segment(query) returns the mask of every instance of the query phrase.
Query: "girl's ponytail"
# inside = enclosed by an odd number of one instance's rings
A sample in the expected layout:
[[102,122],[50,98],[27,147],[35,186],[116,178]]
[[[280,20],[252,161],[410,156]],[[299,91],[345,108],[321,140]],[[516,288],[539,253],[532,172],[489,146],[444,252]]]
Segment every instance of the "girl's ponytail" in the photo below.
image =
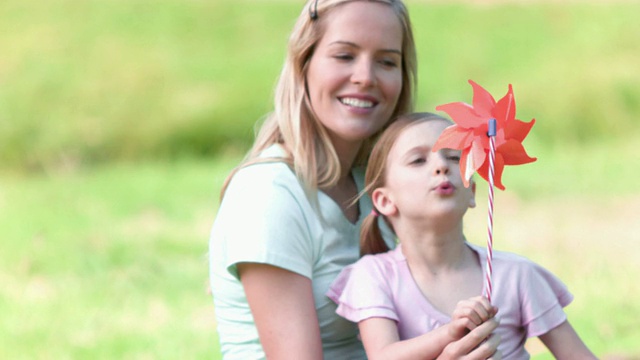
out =
[[375,209],[363,220],[360,232],[360,256],[387,252],[389,249],[381,233],[378,223],[379,219],[379,215]]

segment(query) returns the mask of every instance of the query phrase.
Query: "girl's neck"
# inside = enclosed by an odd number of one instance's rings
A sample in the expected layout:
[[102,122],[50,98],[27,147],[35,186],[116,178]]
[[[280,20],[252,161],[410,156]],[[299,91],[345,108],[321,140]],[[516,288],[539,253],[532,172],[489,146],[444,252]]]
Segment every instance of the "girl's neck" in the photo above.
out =
[[469,255],[469,250],[465,243],[464,235],[461,226],[444,231],[425,231],[422,229],[412,234],[408,233],[398,235],[403,247],[403,252],[410,265],[422,267],[435,274],[445,271],[455,271],[460,268],[465,266],[471,259]]
[[425,297],[433,306],[444,314],[451,315],[457,303],[462,300],[482,294],[482,271],[479,259],[473,250],[467,246],[462,231],[462,223],[460,226],[446,231],[422,231],[411,234],[405,233],[399,236],[402,247],[402,251],[406,259],[414,281]]

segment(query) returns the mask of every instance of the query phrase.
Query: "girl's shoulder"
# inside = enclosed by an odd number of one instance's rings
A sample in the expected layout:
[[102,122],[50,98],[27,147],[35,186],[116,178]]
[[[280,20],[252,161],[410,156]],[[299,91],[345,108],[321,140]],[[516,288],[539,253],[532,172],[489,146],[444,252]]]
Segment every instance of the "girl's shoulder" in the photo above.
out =
[[[527,279],[531,277],[536,277],[541,276],[546,278],[550,277],[554,279],[554,275],[548,270],[525,256],[507,251],[493,250],[492,267],[497,277],[501,273],[504,275],[516,278]],[[487,264],[487,251],[486,247],[473,244],[468,244],[478,255],[482,267],[485,268]]]
[[[524,284],[540,284],[544,283],[566,292],[566,287],[562,281],[554,274],[543,266],[522,255],[503,251],[493,251],[492,268],[496,277],[516,280]],[[472,244],[468,245],[478,253],[480,262],[485,269],[487,261],[486,256],[487,252],[486,248]]]
[[383,253],[370,255],[366,255],[359,259],[357,262],[350,266],[354,268],[359,272],[363,271],[366,272],[375,272],[383,274],[388,274],[396,272],[399,266],[407,262],[402,254],[400,245],[396,248]]
[[398,262],[398,258],[395,249],[384,253],[372,255],[365,255],[354,263],[344,267],[331,285],[330,294],[330,298],[338,298],[347,288],[351,291],[361,292],[365,289],[376,288],[380,288],[380,284],[386,284],[395,280],[398,276],[401,266]]
[[[513,266],[524,266],[535,265],[535,263],[526,257],[522,255],[510,252],[497,250],[494,249],[492,253],[494,262],[501,262],[506,263]],[[475,244],[467,243],[468,246],[477,253],[481,261],[485,261],[487,253],[486,247],[480,246]]]

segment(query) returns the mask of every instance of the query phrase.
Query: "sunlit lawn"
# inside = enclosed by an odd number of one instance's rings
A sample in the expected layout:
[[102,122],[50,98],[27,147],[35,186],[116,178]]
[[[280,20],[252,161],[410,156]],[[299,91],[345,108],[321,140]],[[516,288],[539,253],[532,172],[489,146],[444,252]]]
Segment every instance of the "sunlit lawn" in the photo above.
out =
[[0,359],[34,358],[51,359],[76,358],[167,358],[211,358],[217,349],[212,302],[206,291],[207,267],[207,235],[217,204],[217,193],[221,178],[228,169],[226,164],[185,162],[171,165],[154,164],[118,165],[83,172],[31,177],[0,176],[0,226],[2,233],[0,250]]
[[[207,266],[206,262],[207,236],[217,205],[217,192],[226,173],[239,158],[234,155],[222,162],[185,160],[173,163],[126,164],[33,176],[4,174],[0,179],[0,227],[3,235],[0,254],[0,358],[216,358],[217,348],[212,302],[206,291]],[[638,160],[623,147],[591,149],[580,153],[592,160],[590,167],[577,162],[570,151],[555,154],[536,149],[540,160],[534,164],[509,169],[504,179],[508,191],[496,193],[495,248],[523,253],[552,270],[568,284],[577,299],[567,309],[571,320],[585,340],[601,356],[615,353],[640,355],[638,337],[640,305],[637,279],[640,274],[637,214],[640,210],[640,194],[633,185],[637,177],[620,170],[626,162]],[[479,206],[469,214],[466,226],[470,241],[484,244],[486,234],[486,187],[479,188]],[[620,156],[597,160],[598,153]],[[590,171],[591,167],[602,168],[602,172]]]

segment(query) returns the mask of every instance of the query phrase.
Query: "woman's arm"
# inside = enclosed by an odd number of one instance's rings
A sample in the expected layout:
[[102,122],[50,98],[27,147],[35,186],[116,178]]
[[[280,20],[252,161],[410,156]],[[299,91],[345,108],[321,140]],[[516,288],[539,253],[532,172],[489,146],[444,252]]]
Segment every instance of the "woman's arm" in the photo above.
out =
[[255,321],[261,343],[267,358],[280,360],[295,359],[321,360],[323,356],[319,326],[314,303],[311,280],[301,275],[270,265],[254,263],[239,263],[238,267],[239,275],[245,291],[249,305]]
[[492,331],[498,326],[498,322],[493,319],[487,321],[470,332],[462,338],[458,340],[451,338],[446,325],[413,339],[399,341],[397,326],[394,320],[383,318],[370,318],[359,322],[360,332],[369,360],[384,359],[453,359],[487,359],[495,354],[500,341],[499,337],[491,335]]
[[543,335],[538,337],[552,353],[556,359],[562,360],[585,359],[597,359],[597,357],[591,352],[580,338],[568,321],[565,322]]

